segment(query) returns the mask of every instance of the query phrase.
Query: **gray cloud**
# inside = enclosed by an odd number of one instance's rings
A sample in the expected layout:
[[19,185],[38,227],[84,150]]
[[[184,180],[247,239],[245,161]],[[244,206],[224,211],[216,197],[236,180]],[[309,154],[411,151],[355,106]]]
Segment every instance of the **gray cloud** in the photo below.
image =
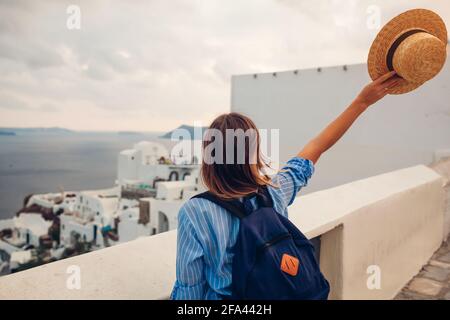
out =
[[55,112],[59,112],[60,110],[57,106],[51,103],[44,103],[38,107],[39,111],[46,112],[51,112],[51,113]]
[[2,37],[0,40],[0,58],[4,58],[15,61],[24,63],[32,69],[37,68],[43,68],[48,67],[61,66],[63,62],[61,57],[51,48],[37,42],[30,41],[25,45],[11,37]]
[[[439,11],[446,20],[450,20],[449,0],[423,1],[399,0],[394,2],[387,0],[326,0],[322,1],[290,0],[202,1],[184,0],[168,1],[160,0],[150,1],[138,0],[133,2],[102,0],[51,0],[43,2],[15,0],[0,1],[0,79],[2,115],[0,126],[35,125],[56,125],[82,129],[166,130],[185,122],[200,120],[206,123],[216,114],[226,111],[229,106],[229,79],[232,74],[263,72],[338,64],[348,64],[365,61],[368,48],[376,32],[365,27],[367,6],[376,3],[381,7],[383,21],[404,10],[414,7],[428,7]],[[67,5],[78,3],[81,9],[81,30],[66,29]],[[14,113],[21,110],[20,118]]]
[[19,98],[16,97],[8,94],[0,93],[0,108],[3,109],[18,110],[16,111],[28,110],[29,108],[28,104]]

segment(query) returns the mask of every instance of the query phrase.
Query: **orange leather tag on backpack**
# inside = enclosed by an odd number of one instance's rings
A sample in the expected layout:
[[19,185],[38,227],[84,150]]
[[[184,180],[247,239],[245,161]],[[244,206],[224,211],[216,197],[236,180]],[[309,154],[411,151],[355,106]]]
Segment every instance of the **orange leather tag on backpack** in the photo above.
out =
[[284,272],[292,276],[296,276],[298,272],[299,264],[299,260],[296,258],[292,256],[284,253],[282,257],[280,269]]

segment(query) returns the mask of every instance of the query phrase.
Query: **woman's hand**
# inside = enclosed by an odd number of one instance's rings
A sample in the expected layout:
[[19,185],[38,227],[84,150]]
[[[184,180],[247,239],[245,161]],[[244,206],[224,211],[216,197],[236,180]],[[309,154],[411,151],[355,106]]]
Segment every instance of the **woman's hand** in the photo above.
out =
[[401,80],[401,78],[397,76],[395,70],[382,76],[365,87],[357,97],[354,102],[364,108],[366,108],[375,103],[387,95],[389,89],[397,85]]

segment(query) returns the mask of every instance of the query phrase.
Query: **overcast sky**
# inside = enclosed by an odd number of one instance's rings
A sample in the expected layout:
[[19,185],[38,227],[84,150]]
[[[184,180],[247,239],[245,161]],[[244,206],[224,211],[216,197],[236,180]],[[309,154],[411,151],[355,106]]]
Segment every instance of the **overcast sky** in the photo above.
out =
[[[450,26],[450,0],[444,0],[377,0],[156,0],[114,1],[100,0],[78,1],[40,1],[0,0],[0,127],[58,126],[81,130],[131,130],[162,131],[171,129],[183,123],[191,124],[195,121],[210,122],[214,116],[230,109],[230,76],[236,74],[255,73],[364,62],[376,31],[367,27],[367,20],[374,16],[367,12],[369,6],[376,5],[380,8],[382,24],[404,10],[419,7],[435,9]],[[69,30],[66,25],[69,15],[65,11],[70,4],[77,4],[81,10],[81,30]]]

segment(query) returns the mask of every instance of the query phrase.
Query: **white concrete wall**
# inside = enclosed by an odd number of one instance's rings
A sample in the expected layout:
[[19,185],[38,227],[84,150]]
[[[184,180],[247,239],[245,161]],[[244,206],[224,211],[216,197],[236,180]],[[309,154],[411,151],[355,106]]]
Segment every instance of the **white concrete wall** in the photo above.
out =
[[444,222],[444,236],[447,237],[450,235],[450,158],[446,158],[436,163],[431,166],[435,171],[443,177],[443,186],[446,199],[444,205],[444,213],[445,211],[444,217],[445,221]]
[[32,206],[30,205],[36,204],[45,208],[53,208],[54,204],[54,202],[49,201],[40,197],[40,196],[35,195],[30,198],[27,204],[27,206]]
[[[443,240],[443,212],[444,196],[441,176],[426,166],[417,166],[358,181],[331,189],[299,197],[289,210],[291,219],[309,238],[322,235],[321,256],[321,267],[333,286],[331,297],[337,299],[390,299],[421,269]],[[0,278],[0,299],[163,299],[169,297],[175,277],[176,231],[171,231],[159,235],[143,238],[120,245],[59,261]],[[381,290],[369,290],[366,285],[367,277],[366,270],[369,265],[378,265],[381,270]],[[81,290],[67,290],[67,268],[72,265],[80,266]]]
[[[0,278],[0,300],[13,298],[30,299],[162,299],[167,298],[173,284],[175,265],[175,257],[176,235],[174,231],[139,239],[75,257],[44,265],[25,271],[5,276]],[[68,266],[79,266],[81,281],[81,289],[68,289],[66,283],[68,276],[67,270]]]
[[118,230],[119,242],[122,243],[126,242],[131,241],[141,236],[146,236],[151,234],[148,227],[138,223],[139,217],[139,207],[134,207],[121,212],[119,216],[120,221],[118,225]]
[[160,219],[160,212],[164,214],[167,217],[169,225],[169,230],[176,229],[178,224],[178,214],[179,210],[185,201],[179,200],[170,200],[150,199],[150,227],[151,229],[155,228],[156,233],[163,232],[159,229],[162,222]]
[[[341,141],[322,157],[307,192],[315,191],[417,164],[428,164],[434,161],[435,154],[442,154],[450,149],[450,64],[448,62],[442,72],[434,79],[419,89],[406,95],[387,97],[379,103],[373,106],[358,120]],[[296,154],[302,146],[317,134],[332,120],[350,104],[362,88],[370,81],[365,64],[349,65],[347,71],[340,67],[323,68],[319,73],[317,69],[299,70],[297,74],[292,71],[261,74],[232,76],[231,110],[243,113],[251,117],[260,129],[280,129],[280,158],[283,163]]]
[[8,219],[0,220],[0,230],[11,228],[11,230],[14,226],[14,219],[10,218],[12,219]]
[[157,192],[156,197],[157,199],[176,200],[181,198],[183,190],[186,189],[191,188],[195,188],[195,182],[189,181],[169,181],[165,182],[158,182],[157,187]]
[[118,157],[118,170],[117,168],[118,176],[118,180],[120,184],[124,183],[124,180],[133,180],[137,179],[138,175],[138,165],[140,165],[141,157],[141,152],[131,149],[129,150],[125,150],[120,153]]
[[[354,182],[334,188],[309,194],[295,202],[290,209],[290,218],[296,224],[307,230],[310,237],[325,234],[340,226],[336,234],[322,238],[321,265],[328,278],[335,279],[331,297],[337,299],[391,299],[417,273],[443,241],[443,205],[444,200],[441,177],[428,167],[417,166]],[[381,290],[368,290],[366,283],[368,278],[367,267],[375,265],[381,269]],[[337,250],[341,253],[336,257],[333,250]],[[335,244],[336,238],[341,243]]]
[[[74,232],[79,234],[82,241],[85,237],[85,241],[89,242],[93,241],[94,237],[94,228],[92,222],[86,223],[81,223],[75,219],[71,216],[63,214],[60,217],[61,228],[60,233],[60,239],[62,243],[68,246],[72,246],[71,239],[71,233]],[[98,244],[98,237],[97,242]]]

